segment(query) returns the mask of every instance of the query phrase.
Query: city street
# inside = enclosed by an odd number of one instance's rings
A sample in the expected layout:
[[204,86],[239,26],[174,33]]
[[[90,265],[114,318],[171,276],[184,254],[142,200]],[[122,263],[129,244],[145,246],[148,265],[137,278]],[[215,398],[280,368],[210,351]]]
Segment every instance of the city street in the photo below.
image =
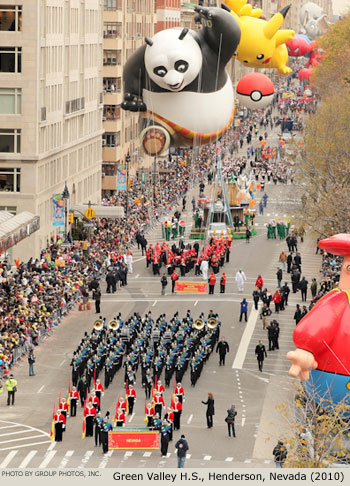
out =
[[[151,269],[147,269],[140,250],[134,249],[134,273],[128,277],[128,286],[112,295],[103,293],[100,313],[109,320],[120,311],[123,318],[136,311],[142,315],[151,310],[154,319],[164,312],[169,320],[177,310],[183,318],[189,308],[194,319],[203,311],[206,317],[210,309],[218,313],[221,321],[221,337],[225,336],[230,348],[225,367],[219,367],[218,353],[211,355],[195,388],[190,387],[188,370],[183,381],[186,398],[181,419],[181,429],[189,443],[187,467],[272,467],[272,448],[285,429],[284,420],[275,408],[276,404],[292,400],[295,387],[294,380],[288,377],[289,362],[285,357],[286,351],[293,349],[292,334],[295,324],[293,317],[296,303],[302,303],[300,294],[291,294],[287,310],[271,317],[277,318],[281,328],[279,351],[269,352],[261,374],[253,350],[261,338],[267,348],[267,337],[257,311],[252,310],[252,293],[257,275],[261,274],[268,289],[272,294],[277,286],[276,273],[281,249],[288,250],[285,241],[267,240],[265,225],[269,219],[292,215],[296,204],[293,198],[294,187],[270,183],[265,187],[269,197],[264,216],[257,216],[257,234],[248,245],[245,240],[233,240],[230,263],[224,266],[227,277],[226,294],[219,294],[218,282],[213,296],[182,294],[160,296],[160,277],[153,277]],[[15,375],[18,381],[18,391],[14,407],[6,407],[5,394],[1,397],[0,444],[0,467],[72,467],[76,468],[113,467],[176,467],[176,457],[174,444],[181,433],[174,432],[174,440],[169,446],[168,457],[162,459],[160,452],[110,451],[104,457],[101,448],[95,446],[92,438],[81,439],[82,412],[79,408],[77,418],[69,418],[62,443],[51,443],[49,436],[53,405],[57,406],[59,393],[66,397],[71,373],[70,363],[73,351],[80,341],[85,331],[90,332],[96,317],[95,311],[79,312],[76,308],[43,344],[36,349],[35,377],[29,377],[27,360],[15,368]],[[315,242],[307,237],[300,247],[303,273],[309,282],[319,274],[320,256],[315,254]],[[123,392],[123,371],[120,370],[102,400],[102,412],[110,411],[113,415],[119,392]],[[140,370],[136,384],[137,400],[133,415],[127,418],[126,426],[144,426],[144,392],[140,385]],[[228,438],[225,420],[226,411],[233,403],[237,406],[236,438]],[[205,414],[206,408],[200,400],[206,400],[208,391],[213,393],[215,401],[214,427],[207,430]],[[238,292],[234,277],[239,267],[245,271],[247,278],[243,293]],[[248,323],[239,322],[239,306],[243,296],[249,301]],[[161,241],[160,225],[147,238],[149,244]],[[189,232],[191,213],[187,203],[185,239]],[[165,403],[170,406],[172,385],[165,392]],[[185,280],[200,280],[192,271]],[[285,273],[282,280],[290,282],[290,276]]]

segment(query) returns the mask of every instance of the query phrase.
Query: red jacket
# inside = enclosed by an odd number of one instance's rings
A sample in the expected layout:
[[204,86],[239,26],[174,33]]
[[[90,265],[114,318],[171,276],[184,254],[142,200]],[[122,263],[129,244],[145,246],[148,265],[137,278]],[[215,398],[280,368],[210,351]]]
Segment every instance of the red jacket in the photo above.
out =
[[276,293],[278,294],[274,294],[272,298],[273,302],[276,303],[280,303],[282,301],[282,297],[281,297],[280,293]]
[[209,280],[209,284],[211,285],[215,285],[216,279],[215,275],[210,275]]
[[124,424],[126,420],[125,418],[125,414],[124,412],[118,413],[117,411],[115,418],[116,421],[122,421]]
[[102,384],[100,383],[95,385],[97,386],[95,387],[96,391],[100,391],[100,392],[104,393],[104,389]]
[[146,415],[149,416],[153,416],[154,418],[155,414],[154,408],[153,406],[149,407],[147,405],[146,410]]
[[96,417],[96,411],[95,407],[90,407],[92,408],[86,407],[84,410],[84,414],[85,418],[87,416],[91,416]]
[[161,385],[157,384],[155,387],[155,392],[158,392],[162,394],[166,391],[165,390],[164,385],[160,384]]
[[77,391],[71,391],[70,394],[70,399],[75,399],[79,400],[79,392]]
[[173,406],[174,410],[174,411],[181,412],[182,410],[182,404],[179,402],[176,403],[175,402]]
[[53,418],[54,422],[56,423],[60,422],[64,424],[66,423],[66,421],[64,415],[60,413],[61,414],[58,414],[56,413]]
[[136,390],[134,389],[128,389],[127,392],[127,396],[130,397],[134,397],[136,400]]
[[122,399],[119,399],[116,406],[116,411],[117,413],[119,408],[120,408],[124,410],[125,412],[126,408],[126,401]]
[[180,395],[184,396],[185,394],[184,395],[184,391],[183,387],[176,387],[175,390],[175,395]]
[[164,399],[162,396],[157,397],[156,395],[154,398],[154,403],[155,405],[160,404],[162,404],[162,406],[165,406]]
[[172,275],[171,274],[171,278],[174,282],[175,281],[178,279],[178,276],[176,272],[174,271]]
[[226,285],[226,276],[222,276],[220,281],[221,285]]
[[259,289],[262,288],[263,284],[263,279],[260,277],[258,277],[255,284]]

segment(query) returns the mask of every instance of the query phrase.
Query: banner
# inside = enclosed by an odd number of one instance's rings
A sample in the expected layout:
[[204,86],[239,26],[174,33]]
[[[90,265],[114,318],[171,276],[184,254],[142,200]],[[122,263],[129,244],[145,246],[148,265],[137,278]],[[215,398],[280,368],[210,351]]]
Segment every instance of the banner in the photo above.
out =
[[57,194],[53,194],[53,210],[52,225],[55,226],[64,226],[65,217],[64,206],[64,200],[61,193]]
[[127,178],[127,172],[125,164],[120,164],[117,169],[116,189],[117,190],[126,190]]
[[175,292],[190,293],[207,293],[207,283],[203,282],[194,282],[180,281],[176,281],[175,286]]
[[108,446],[109,450],[159,450],[160,446],[159,435],[159,431],[150,431],[148,428],[130,429],[121,429],[117,431],[112,431],[108,432]]

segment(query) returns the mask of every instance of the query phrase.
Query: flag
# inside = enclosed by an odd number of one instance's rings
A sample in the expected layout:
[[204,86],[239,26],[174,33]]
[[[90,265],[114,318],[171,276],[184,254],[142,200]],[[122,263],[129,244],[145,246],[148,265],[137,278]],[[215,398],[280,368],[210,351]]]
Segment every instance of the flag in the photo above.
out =
[[71,384],[69,379],[68,394],[67,403],[68,407],[67,414],[70,414],[70,400],[71,388]]
[[86,404],[86,399],[84,402],[83,422],[82,425],[82,439],[86,438],[85,437],[86,429],[86,425],[85,418],[86,414],[85,410]]
[[169,406],[174,407],[175,403],[175,396],[176,395],[172,394],[171,399],[171,405]]
[[128,393],[129,389],[128,384],[128,380],[126,380],[126,392],[125,396],[126,404],[126,414],[129,414],[129,410]]
[[173,388],[173,394],[175,394],[175,390],[176,386],[175,378],[174,377]]
[[59,395],[58,406],[60,410],[61,407],[61,393],[60,391]]
[[144,420],[147,424],[148,421],[147,414],[147,403],[145,398],[145,416]]
[[50,434],[50,438],[53,442],[54,438],[54,432],[55,426],[54,422],[55,410],[55,405],[54,403],[53,410],[53,414],[52,418],[53,418],[51,426]]
[[94,387],[96,391],[96,366],[94,369]]
[[155,382],[154,387],[157,391],[157,374],[155,377]]

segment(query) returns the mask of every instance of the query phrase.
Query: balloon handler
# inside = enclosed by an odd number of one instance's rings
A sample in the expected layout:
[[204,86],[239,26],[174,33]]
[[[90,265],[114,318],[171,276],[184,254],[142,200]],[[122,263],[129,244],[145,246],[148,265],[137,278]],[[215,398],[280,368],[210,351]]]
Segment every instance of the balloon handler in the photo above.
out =
[[[301,380],[306,380],[305,387],[310,396],[314,397],[317,403],[322,402],[322,406],[336,404],[343,401],[350,406],[350,270],[350,234],[338,234],[326,239],[319,241],[318,246],[331,254],[344,256],[339,283],[339,287],[332,290],[319,300],[307,315],[302,319],[294,330],[293,339],[297,349],[288,353],[287,358],[293,362],[288,374],[293,377],[299,376]],[[345,414],[350,416],[350,411]]]
[[202,24],[203,29],[194,31],[187,28],[171,28],[160,31],[151,38],[146,37],[145,42],[127,61],[123,69],[124,87],[124,99],[122,109],[142,113],[140,123],[143,128],[141,135],[143,149],[150,155],[156,155],[166,151],[170,144],[183,147],[209,143],[218,139],[231,125],[234,113],[234,94],[231,81],[226,70],[226,66],[236,50],[240,40],[241,30],[237,21],[230,13],[230,9],[226,5],[221,8],[195,6],[196,14],[195,21]]

